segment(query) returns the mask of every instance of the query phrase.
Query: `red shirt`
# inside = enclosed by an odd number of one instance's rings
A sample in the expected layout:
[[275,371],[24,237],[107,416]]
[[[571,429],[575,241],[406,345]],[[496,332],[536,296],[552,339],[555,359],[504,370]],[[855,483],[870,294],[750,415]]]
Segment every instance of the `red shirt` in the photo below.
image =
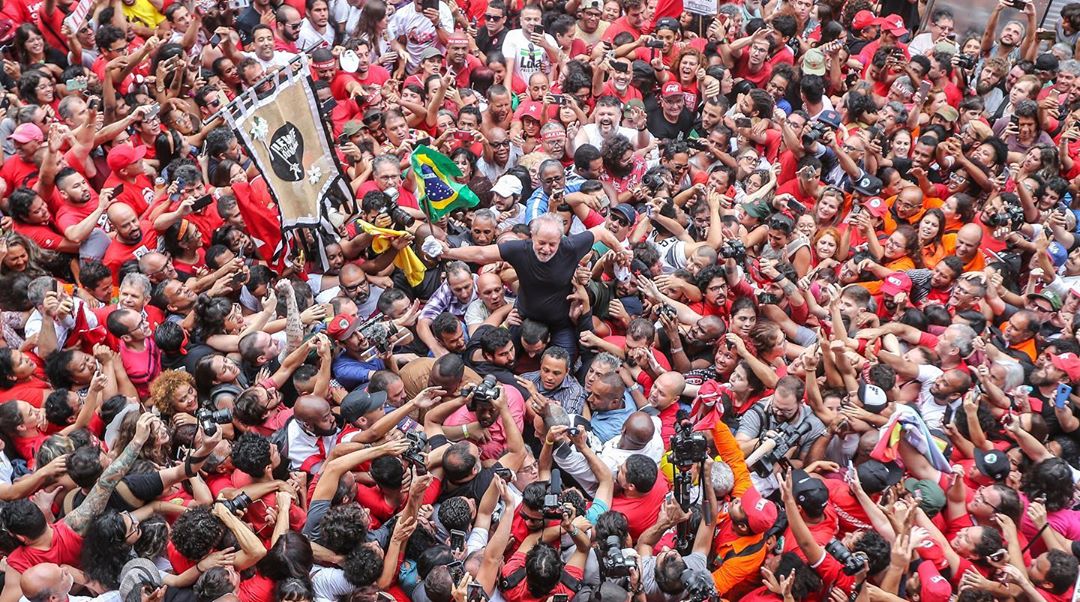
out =
[[643,98],[639,90],[632,85],[628,85],[625,91],[620,94],[615,87],[613,82],[610,80],[604,83],[600,96],[613,96],[620,100],[624,104],[632,100],[642,100]]
[[115,174],[111,174],[101,189],[113,188],[122,184],[123,188],[121,194],[117,195],[114,200],[126,204],[132,208],[138,216],[142,216],[155,198],[153,184],[145,174],[138,175],[133,182],[124,181]]
[[[415,194],[401,186],[397,202],[400,207],[406,208],[419,209],[419,206]],[[375,182],[370,180],[362,185],[356,192],[355,198],[362,199],[365,194],[372,191],[379,190]]]
[[0,176],[7,186],[8,194],[15,189],[21,187],[32,187],[37,180],[38,167],[32,163],[25,162],[18,154],[6,159],[0,171]]
[[34,565],[45,563],[64,564],[76,567],[81,567],[81,555],[83,538],[75,532],[63,521],[59,521],[53,524],[53,534],[51,546],[48,550],[40,550],[25,546],[21,546],[11,553],[7,558],[8,565],[20,573],[24,572]]
[[757,72],[751,72],[749,64],[749,52],[746,48],[736,61],[735,68],[732,73],[733,77],[744,79],[752,83],[759,88],[764,88],[771,76],[772,66],[766,61]]
[[392,518],[400,509],[400,507],[396,508],[387,504],[378,487],[370,487],[357,483],[356,500],[362,506],[369,509],[373,523],[372,528],[378,528],[378,526]]
[[617,35],[624,32],[628,32],[636,39],[641,37],[642,33],[639,29],[632,26],[628,23],[626,16],[621,16],[606,29],[602,39],[604,41],[612,42]]
[[120,284],[117,278],[121,264],[130,259],[137,259],[149,252],[157,250],[158,233],[150,222],[144,221],[140,223],[144,237],[137,243],[129,245],[118,238],[114,238],[107,249],[102,261],[114,274],[114,284]]
[[[57,203],[54,214],[56,225],[59,231],[66,233],[67,229],[77,225],[96,210],[98,206],[99,198],[96,191],[90,190],[91,197],[88,202],[80,204],[74,204],[60,200],[59,193],[54,191],[54,199]],[[111,229],[111,224],[103,211],[98,220],[98,226],[104,229]]]
[[659,474],[653,487],[643,496],[638,498],[630,498],[620,495],[613,498],[610,510],[623,513],[627,518],[630,536],[635,540],[649,527],[655,523],[660,509],[669,490],[668,482]]
[[29,380],[20,383],[16,383],[9,388],[4,389],[0,389],[0,403],[15,400],[20,400],[25,401],[36,408],[42,408],[44,403],[45,398],[52,390],[51,384],[43,380],[32,376]]
[[59,249],[61,244],[67,240],[51,221],[46,225],[29,224],[18,222],[14,222],[13,226],[15,231],[25,236],[44,249],[55,251]]
[[473,71],[484,66],[483,62],[478,58],[471,54],[465,54],[465,65],[461,68],[448,64],[448,69],[453,71],[456,75],[456,84],[458,88],[466,88],[470,87],[471,81],[471,75]]
[[[517,585],[502,592],[503,599],[518,602],[546,602],[552,595],[564,594],[572,597],[575,593],[562,583],[558,583],[554,589],[543,597],[534,597],[529,593],[527,579],[522,578]],[[503,577],[507,577],[525,566],[525,553],[514,553],[505,564],[502,570]],[[567,574],[579,580],[583,579],[583,571],[579,568],[567,565],[564,570]]]

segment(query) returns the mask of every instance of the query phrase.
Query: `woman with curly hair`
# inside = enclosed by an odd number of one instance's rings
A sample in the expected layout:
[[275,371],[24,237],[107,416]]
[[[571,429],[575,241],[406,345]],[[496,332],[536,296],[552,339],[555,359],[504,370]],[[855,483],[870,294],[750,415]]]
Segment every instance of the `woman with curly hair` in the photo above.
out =
[[285,325],[281,324],[267,328],[267,322],[276,315],[277,305],[277,297],[272,288],[268,288],[267,295],[262,301],[263,311],[245,321],[240,304],[231,302],[225,298],[200,294],[195,302],[194,311],[195,324],[192,330],[192,341],[200,343],[204,343],[217,351],[224,353],[238,352],[240,339],[251,332],[262,331],[270,333],[281,330]]
[[[172,421],[173,417],[179,414],[186,414],[194,416],[198,406],[198,398],[195,388],[195,379],[191,374],[180,370],[165,370],[150,385],[149,403],[156,407],[163,420]],[[0,361],[4,355],[0,351]]]

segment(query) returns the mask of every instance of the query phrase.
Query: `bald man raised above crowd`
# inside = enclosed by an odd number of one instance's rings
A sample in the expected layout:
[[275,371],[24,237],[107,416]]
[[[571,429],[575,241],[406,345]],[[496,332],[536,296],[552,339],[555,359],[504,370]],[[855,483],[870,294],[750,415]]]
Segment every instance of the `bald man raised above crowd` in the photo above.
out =
[[51,563],[42,563],[31,567],[22,573],[19,582],[25,600],[48,600],[52,602],[67,602],[70,598],[70,593],[74,580],[68,568]]

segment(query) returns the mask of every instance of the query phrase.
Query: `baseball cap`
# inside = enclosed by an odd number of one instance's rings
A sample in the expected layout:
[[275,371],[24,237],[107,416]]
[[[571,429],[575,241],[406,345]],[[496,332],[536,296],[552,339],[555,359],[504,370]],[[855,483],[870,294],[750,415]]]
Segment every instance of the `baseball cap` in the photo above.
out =
[[921,561],[918,566],[917,570],[920,580],[920,600],[948,600],[952,595],[952,588],[948,580],[943,577],[933,562],[927,561]]
[[886,392],[876,385],[865,383],[859,385],[858,396],[862,403],[865,410],[872,413],[878,413],[884,410],[888,403]]
[[1058,369],[1065,372],[1070,382],[1075,382],[1080,380],[1080,358],[1074,353],[1068,352],[1057,355],[1053,354],[1050,355],[1051,363]]
[[1011,469],[1011,465],[1006,454],[996,450],[988,452],[980,449],[975,449],[975,462],[976,466],[980,472],[995,481],[1003,481],[1008,475]]
[[818,514],[824,510],[829,500],[829,492],[823,481],[810,476],[805,470],[794,470],[792,474],[793,486],[793,495],[799,507],[811,514]]
[[342,53],[339,59],[339,62],[341,70],[347,73],[355,73],[359,68],[360,62],[359,57],[355,51],[351,50],[347,50]]
[[519,120],[528,117],[538,121],[542,121],[543,107],[541,103],[537,101],[526,101],[521,103],[515,112],[514,117]]
[[943,105],[936,110],[935,114],[946,120],[949,123],[955,122],[959,118],[959,114],[957,110],[951,106],[947,105]]
[[427,48],[421,52],[419,59],[422,61],[427,60],[433,58],[442,58],[442,53],[438,49],[433,46]]
[[814,75],[821,76],[826,73],[826,58],[823,52],[816,48],[812,48],[803,57],[801,65],[801,70],[804,75]]
[[1056,311],[1061,308],[1062,302],[1059,296],[1049,289],[1045,289],[1037,293],[1028,294],[1026,298],[1033,300],[1044,300],[1050,303],[1053,310]]
[[816,118],[817,121],[825,124],[833,129],[839,129],[842,124],[841,116],[837,111],[829,109],[830,110],[825,110],[818,114]]
[[590,10],[602,10],[602,4],[601,0],[583,0],[579,5],[581,11]]
[[1050,243],[1047,249],[1047,253],[1052,262],[1053,265],[1059,268],[1066,263],[1068,256],[1068,251],[1065,247],[1055,240]]
[[855,192],[868,196],[875,196],[881,193],[883,182],[878,178],[869,174],[864,174],[854,183],[854,188]]
[[352,136],[362,131],[363,131],[364,127],[363,123],[359,121],[354,120],[350,120],[344,124],[342,131],[344,135],[348,136]]
[[346,314],[339,314],[332,318],[327,327],[326,332],[330,337],[339,342],[344,340],[351,336],[361,324],[361,320],[359,316],[350,316]]
[[878,217],[882,217],[886,214],[888,209],[884,201],[879,197],[875,196],[865,201],[864,205],[871,215]]
[[874,459],[870,459],[859,465],[856,469],[862,489],[868,494],[879,493],[901,481],[904,471],[894,462],[884,463]]
[[658,20],[654,29],[658,31],[663,29],[678,32],[681,30],[680,23],[676,18],[670,17],[665,17]]
[[880,289],[883,295],[890,296],[894,296],[902,292],[905,293],[911,292],[912,284],[911,278],[903,271],[898,271],[886,276]]
[[619,216],[630,225],[635,224],[637,217],[637,213],[631,205],[625,203],[621,203],[611,208],[612,213]]
[[852,29],[858,31],[876,25],[876,17],[870,10],[861,10],[857,12],[852,20]]
[[898,37],[905,35],[908,31],[904,26],[903,19],[898,15],[894,14],[892,15],[887,15],[879,18],[874,22],[880,26],[883,31],[888,31]]
[[763,533],[774,525],[778,517],[779,512],[775,503],[762,497],[755,487],[751,486],[743,494],[741,500],[742,509],[746,513],[748,526],[751,532],[757,534]]
[[676,82],[672,81],[664,84],[661,95],[665,97],[670,96],[681,95],[683,92],[682,86]]
[[128,561],[122,568],[120,574],[119,594],[121,599],[125,600],[131,597],[130,594],[135,591],[141,591],[144,586],[154,589],[160,588],[163,584],[163,578],[161,572],[152,561],[144,558],[138,558]]
[[492,192],[498,194],[503,197],[510,197],[516,195],[520,195],[522,191],[522,187],[521,180],[515,176],[505,174],[500,177],[492,188]]
[[1036,58],[1034,66],[1035,70],[1046,71],[1057,71],[1059,68],[1059,60],[1055,55],[1048,53],[1043,53]]
[[929,516],[935,516],[946,504],[946,499],[944,491],[938,483],[932,480],[908,478],[904,482],[905,489],[917,497],[919,506]]
[[112,172],[116,172],[142,160],[146,154],[146,146],[133,147],[129,144],[122,144],[114,147],[110,150],[107,156],[107,164]]
[[12,134],[8,138],[17,143],[25,143],[33,141],[41,142],[45,139],[41,129],[36,124],[30,123],[24,123],[15,128]]
[[772,212],[767,202],[761,200],[745,203],[741,205],[744,211],[750,216],[760,220],[768,217]]
[[347,424],[351,424],[361,417],[375,410],[383,407],[387,397],[386,392],[382,391],[370,393],[365,390],[358,389],[348,394],[343,400],[340,407],[341,416]]

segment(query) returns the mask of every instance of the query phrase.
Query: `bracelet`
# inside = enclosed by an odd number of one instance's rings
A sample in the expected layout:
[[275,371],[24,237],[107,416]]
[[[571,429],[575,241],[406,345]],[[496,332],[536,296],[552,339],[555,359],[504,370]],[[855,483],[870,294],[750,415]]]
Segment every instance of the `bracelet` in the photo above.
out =
[[779,274],[775,277],[771,279],[771,282],[776,283],[780,282],[781,281],[786,278],[785,277],[783,273]]
[[672,354],[684,352],[682,347],[673,347],[670,350]]
[[468,439],[468,429],[467,424],[462,424],[462,431],[463,437],[464,439]]

